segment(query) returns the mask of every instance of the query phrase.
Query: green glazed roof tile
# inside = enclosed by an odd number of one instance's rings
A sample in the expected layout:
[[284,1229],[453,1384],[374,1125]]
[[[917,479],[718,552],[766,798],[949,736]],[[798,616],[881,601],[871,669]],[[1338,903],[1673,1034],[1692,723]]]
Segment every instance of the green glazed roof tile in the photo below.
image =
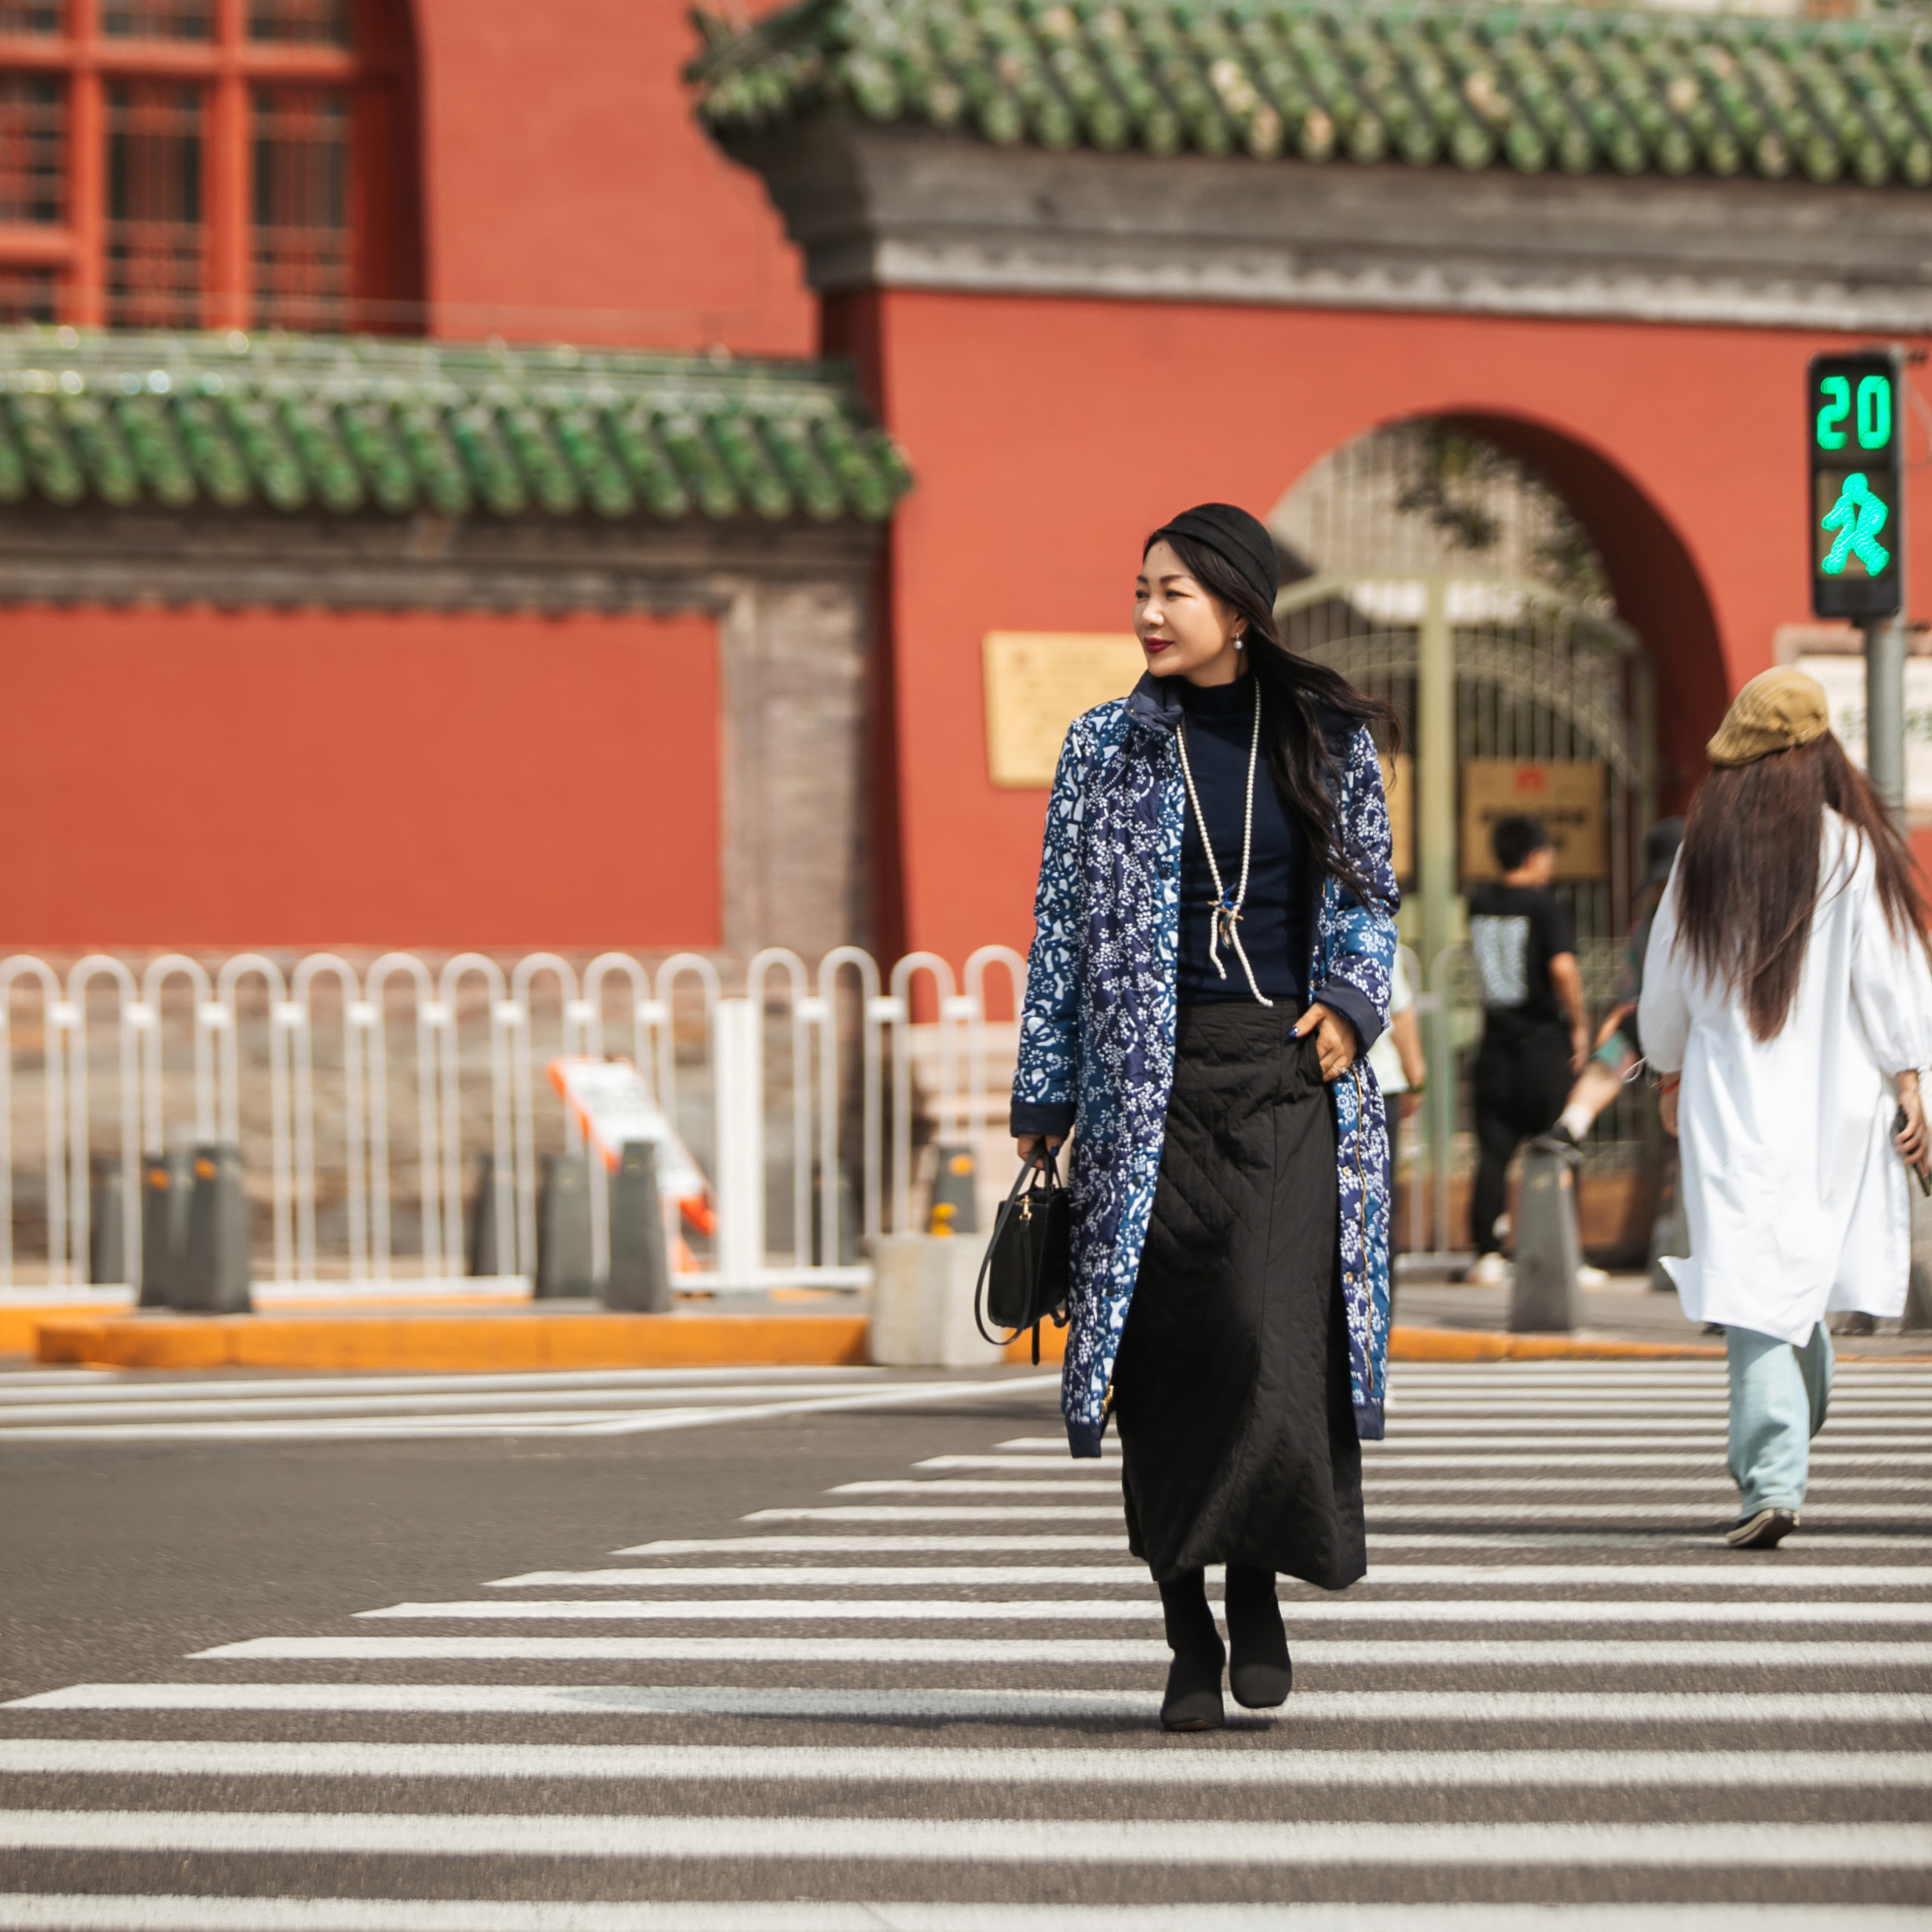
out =
[[606,417],[616,448],[629,477],[652,514],[669,521],[685,516],[693,507],[693,497],[675,463],[659,438],[648,407],[607,405]]
[[13,425],[23,451],[28,475],[34,492],[57,505],[69,505],[80,501],[86,493],[86,483],[53,401],[42,392],[21,398],[15,409]]
[[715,518],[724,518],[737,513],[741,507],[740,498],[719,455],[693,415],[683,413],[658,416],[656,424],[660,440],[680,472],[688,478],[699,508]]
[[995,143],[1278,157],[1544,172],[1735,175],[1923,187],[1932,181],[1932,34],[1907,7],[1851,19],[1791,19],[1591,7],[1542,0],[1518,5],[1376,0],[804,0],[742,29],[699,11],[706,51],[690,67],[705,121],[722,135],[827,111],[971,130]]
[[0,501],[267,508],[289,512],[537,515],[673,522],[687,517],[885,520],[912,481],[900,453],[859,405],[842,367],[636,354],[582,349],[318,337],[118,334],[32,327],[0,329]]

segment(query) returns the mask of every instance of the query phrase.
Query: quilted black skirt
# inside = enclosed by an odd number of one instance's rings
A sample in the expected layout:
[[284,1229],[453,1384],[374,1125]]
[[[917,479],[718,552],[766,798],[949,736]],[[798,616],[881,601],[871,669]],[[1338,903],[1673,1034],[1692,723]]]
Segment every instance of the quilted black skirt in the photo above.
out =
[[1274,1570],[1330,1590],[1346,1587],[1366,1570],[1359,1446],[1353,1417],[1338,1248],[1335,1125],[1314,1039],[1291,1037],[1299,1007],[1230,1002],[1183,1006],[1179,1012],[1176,1071],[1151,1222],[1113,1376],[1130,1546],[1162,1582],[1195,1567],[1226,1562]]

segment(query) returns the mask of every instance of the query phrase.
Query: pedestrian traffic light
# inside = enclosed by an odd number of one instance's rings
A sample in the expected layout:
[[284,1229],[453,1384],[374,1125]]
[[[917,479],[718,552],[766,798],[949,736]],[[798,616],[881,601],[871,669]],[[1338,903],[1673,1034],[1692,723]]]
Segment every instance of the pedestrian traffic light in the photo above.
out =
[[1901,608],[1904,532],[1902,500],[1904,372],[1897,354],[1888,349],[1813,357],[1809,364],[1807,397],[1812,609],[1818,616],[1872,621],[1896,616]]

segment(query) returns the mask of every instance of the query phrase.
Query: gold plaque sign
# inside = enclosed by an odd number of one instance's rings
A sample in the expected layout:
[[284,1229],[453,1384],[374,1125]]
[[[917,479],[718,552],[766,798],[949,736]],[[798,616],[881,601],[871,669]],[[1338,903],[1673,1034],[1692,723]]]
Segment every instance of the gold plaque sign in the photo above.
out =
[[1461,764],[1460,869],[1465,881],[1494,880],[1501,875],[1490,844],[1491,830],[1498,819],[1522,812],[1541,819],[1550,834],[1556,855],[1554,877],[1569,881],[1604,878],[1609,870],[1607,806],[1607,767],[1597,761],[1528,761],[1473,759]]
[[1080,713],[1129,692],[1145,667],[1138,645],[1132,635],[993,632],[982,642],[988,759],[991,783],[1002,788],[1050,787],[1068,726]]

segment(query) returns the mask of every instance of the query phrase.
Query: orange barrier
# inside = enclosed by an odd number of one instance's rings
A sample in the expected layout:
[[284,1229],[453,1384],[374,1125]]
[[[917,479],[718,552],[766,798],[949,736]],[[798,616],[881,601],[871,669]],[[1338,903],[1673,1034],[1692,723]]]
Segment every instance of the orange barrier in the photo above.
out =
[[850,1315],[537,1314],[520,1312],[493,1315],[172,1316],[54,1318],[39,1323],[36,1351],[41,1362],[135,1368],[255,1367],[291,1369],[490,1371],[656,1366],[861,1365],[868,1361],[866,1316]]
[[52,1302],[45,1303],[0,1306],[0,1355],[31,1355],[36,1352],[37,1330],[50,1320],[98,1318],[104,1312],[98,1303]]
[[[524,1306],[485,1311],[342,1310],[327,1314],[278,1311],[225,1317],[100,1312],[71,1304],[0,1309],[0,1352],[34,1353],[43,1363],[144,1369],[242,1367],[292,1369],[486,1371],[650,1366],[863,1365],[869,1362],[868,1318],[862,1314],[544,1313]],[[1492,1360],[1717,1358],[1724,1349],[1709,1342],[1664,1343],[1556,1334],[1523,1335],[1397,1326],[1390,1334],[1389,1359],[1398,1362],[1471,1362]],[[1041,1367],[1063,1362],[1066,1332],[1047,1325],[1041,1331]],[[1009,1364],[1031,1365],[1031,1337],[1023,1333],[1004,1351]]]

